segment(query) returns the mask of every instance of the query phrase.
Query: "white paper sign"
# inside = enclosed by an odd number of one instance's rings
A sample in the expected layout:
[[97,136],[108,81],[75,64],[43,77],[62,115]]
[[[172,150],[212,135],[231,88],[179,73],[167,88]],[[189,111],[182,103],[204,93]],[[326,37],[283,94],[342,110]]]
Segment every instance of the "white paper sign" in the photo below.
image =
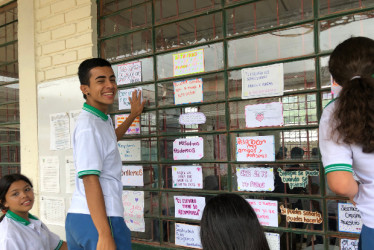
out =
[[277,126],[281,126],[284,124],[283,119],[283,108],[281,102],[274,102],[272,103],[249,105],[245,106],[245,113],[246,127],[253,128],[258,127]]
[[205,206],[205,198],[203,197],[187,196],[174,196],[175,213],[175,217],[178,218],[182,218],[200,220]]
[[132,62],[119,65],[118,64],[118,69],[117,84],[120,85],[128,84],[132,83],[141,82],[142,72],[141,61],[136,61],[138,62]]
[[184,125],[192,125],[201,124],[205,124],[206,120],[206,116],[201,112],[191,112],[189,113],[181,114],[179,118],[179,124]]
[[73,193],[75,189],[75,169],[73,156],[65,156],[65,177],[66,193]]
[[[125,134],[140,134],[140,118],[139,116],[135,118],[135,119],[132,123],[128,129]],[[119,115],[115,115],[115,128],[117,128],[127,119],[130,114],[123,114]]]
[[205,69],[204,64],[204,50],[202,49],[198,49],[200,50],[189,51],[176,54],[173,54],[173,76],[178,76],[196,73],[204,72]]
[[172,170],[173,188],[184,188],[197,189],[201,189],[203,188],[202,167],[200,166],[172,166]]
[[40,173],[41,187],[41,191],[44,192],[59,193],[60,191],[59,170],[60,169],[58,156],[41,156],[40,159]]
[[173,143],[173,159],[176,160],[188,160],[201,159],[204,155],[203,137],[189,137],[187,138],[176,139]]
[[118,141],[118,148],[121,158],[122,161],[140,161],[141,159],[141,141],[130,140],[124,141]]
[[242,99],[246,99],[263,97],[274,96],[279,96],[283,95],[284,86],[284,82],[283,63],[279,64],[275,64],[266,66],[251,68],[242,69]]
[[273,233],[265,232],[265,234],[270,250],[280,250],[280,235],[276,233]]
[[122,168],[121,179],[123,186],[144,186],[143,177],[143,167],[138,165],[123,165]]
[[264,200],[250,199],[246,199],[255,211],[261,225],[265,226],[278,227],[278,202],[273,200]]
[[187,224],[175,223],[175,244],[181,246],[196,248],[202,249],[202,247],[200,237],[200,226],[189,225]]
[[132,191],[124,190],[122,194],[122,200],[124,208],[124,217],[126,224],[131,231],[141,232],[145,232],[144,211],[144,191]]
[[361,232],[362,224],[361,216],[359,211],[353,204],[349,203],[338,203],[338,219],[339,231],[342,232],[359,233]]
[[192,103],[203,102],[203,82],[202,78],[197,78],[195,79],[185,80],[181,81],[177,81],[173,82],[174,90],[174,95],[175,105],[182,104]]
[[70,147],[70,124],[69,117],[67,113],[59,113],[55,114],[51,114],[50,117],[50,150],[60,150],[69,149]]
[[260,161],[275,161],[274,136],[256,136],[252,137],[236,137],[236,155],[237,161],[253,161],[251,162]]
[[[119,110],[127,109],[131,109],[131,105],[129,100],[129,96],[131,98],[134,90],[140,91],[143,89],[140,87],[136,87],[138,88],[133,88],[121,90],[118,91],[118,102]],[[142,100],[143,100],[142,96],[141,99]]]
[[51,197],[41,196],[40,200],[41,204],[40,213],[41,211],[41,219],[44,223],[49,224],[64,226],[65,218],[65,203],[64,198],[58,197]]
[[358,248],[359,240],[351,239],[340,239],[340,249],[343,250],[358,250]]
[[236,171],[237,179],[238,191],[274,191],[274,175],[273,168],[264,168],[252,167],[250,168],[237,168]]
[[[82,110],[72,110],[74,111],[69,111],[68,116],[69,114],[69,125],[70,129],[69,127],[71,141],[72,141],[73,135],[73,133],[75,129],[76,122],[78,118],[81,111]],[[72,148],[72,144],[71,142],[70,148]]]

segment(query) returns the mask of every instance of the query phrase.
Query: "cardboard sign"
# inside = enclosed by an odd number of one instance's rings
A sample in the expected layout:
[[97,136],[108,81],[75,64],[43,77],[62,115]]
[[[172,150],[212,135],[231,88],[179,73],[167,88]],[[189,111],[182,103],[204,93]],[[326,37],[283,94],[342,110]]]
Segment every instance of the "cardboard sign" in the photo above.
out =
[[204,197],[184,196],[174,196],[175,213],[175,217],[178,218],[182,218],[200,220],[205,206],[205,199]]
[[141,82],[142,72],[141,61],[136,61],[138,62],[132,62],[119,65],[118,64],[118,69],[117,84],[120,85],[128,84],[132,83]]
[[242,99],[246,99],[263,97],[274,96],[279,96],[283,95],[284,86],[284,82],[283,63],[279,64],[275,64],[266,66],[251,68],[242,69]]
[[187,224],[175,223],[175,245],[202,249],[202,247],[200,237],[200,226],[189,225]]
[[122,200],[124,208],[124,217],[127,227],[132,231],[141,232],[145,232],[144,211],[144,191],[130,191],[124,190],[122,194]]
[[274,137],[275,136],[256,136],[252,137],[236,137],[236,155],[237,161],[252,161],[250,162],[259,161],[275,161]]
[[273,168],[261,168],[253,167],[251,168],[237,168],[236,171],[237,179],[238,191],[274,191],[274,175]]
[[177,81],[173,82],[174,90],[174,97],[175,105],[182,104],[194,103],[203,102],[203,82],[202,78],[197,78],[195,79],[185,80],[181,81]]
[[118,148],[120,155],[122,161],[140,161],[141,159],[141,141],[128,140],[126,141],[118,141]]
[[[136,117],[132,124],[131,124],[129,128],[125,134],[140,134],[140,116]],[[119,128],[117,127],[122,124],[128,117],[131,114],[123,114],[119,115],[115,115],[115,128]]]
[[250,199],[246,199],[256,213],[256,214],[261,225],[266,226],[278,227],[278,211],[277,206],[278,208],[278,202],[273,200],[262,200]]
[[253,128],[258,127],[277,126],[281,126],[284,124],[283,117],[283,107],[281,102],[274,102],[272,103],[249,105],[245,106],[245,113],[246,127]]
[[123,167],[122,165],[121,180],[123,186],[144,186],[143,177],[143,168],[142,166],[134,165],[124,165]]
[[273,233],[265,232],[265,236],[267,240],[270,250],[280,250],[280,235],[276,233]]
[[323,222],[323,218],[319,212],[315,212],[303,210],[285,208],[282,204],[280,207],[282,215],[286,215],[286,221],[289,222],[298,222],[305,223],[320,224]]
[[204,155],[204,147],[203,142],[204,142],[202,137],[190,137],[186,138],[176,139],[173,143],[173,159],[176,160],[188,160],[201,159]]
[[338,203],[338,221],[339,228],[338,226],[339,231],[343,232],[356,233],[360,233],[362,228],[362,224],[361,215],[359,211],[353,204],[349,203]]
[[305,188],[308,183],[308,176],[319,176],[319,171],[317,170],[312,170],[314,171],[309,170],[303,171],[285,171],[278,167],[277,171],[278,171],[283,183],[288,183],[291,190],[295,187],[301,187]]
[[173,166],[172,168],[172,172],[173,188],[184,188],[197,189],[201,189],[203,188],[202,167],[200,166]]
[[358,250],[358,248],[359,240],[355,239],[340,239],[340,249],[343,250]]
[[[129,96],[131,98],[134,90],[140,91],[143,89],[140,87],[136,87],[138,88],[133,88],[121,90],[118,91],[118,102],[119,110],[127,109],[131,109],[131,105],[129,100]],[[141,102],[143,99],[143,97],[141,97]]]
[[181,114],[179,118],[179,124],[184,125],[190,125],[205,124],[206,120],[206,115],[205,117],[204,113],[198,112],[193,112],[189,113]]
[[173,76],[180,76],[184,75],[197,73],[204,72],[204,53],[203,49],[199,49],[199,50],[190,51],[177,54],[173,54]]

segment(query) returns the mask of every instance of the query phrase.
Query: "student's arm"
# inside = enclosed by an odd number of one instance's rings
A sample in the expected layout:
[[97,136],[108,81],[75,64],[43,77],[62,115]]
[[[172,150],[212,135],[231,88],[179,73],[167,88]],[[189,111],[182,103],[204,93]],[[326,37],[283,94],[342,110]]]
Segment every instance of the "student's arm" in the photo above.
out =
[[96,175],[86,175],[82,177],[88,206],[93,222],[98,232],[98,238],[97,249],[104,250],[115,250],[116,248],[115,242],[109,225],[105,207],[105,203],[104,198],[98,176]]
[[358,190],[358,184],[354,178],[351,172],[343,171],[335,171],[327,174],[327,178],[328,184],[331,190],[335,193],[342,196],[349,197],[349,198],[352,202],[354,197],[357,194]]
[[132,93],[132,98],[128,97],[131,105],[131,112],[127,119],[120,125],[118,127],[115,131],[118,142],[122,137],[129,128],[137,116],[138,117],[142,112],[146,101],[141,102],[141,92],[140,90],[138,95],[136,90],[135,89]]
[[68,250],[67,243],[64,241],[59,249],[60,250]]

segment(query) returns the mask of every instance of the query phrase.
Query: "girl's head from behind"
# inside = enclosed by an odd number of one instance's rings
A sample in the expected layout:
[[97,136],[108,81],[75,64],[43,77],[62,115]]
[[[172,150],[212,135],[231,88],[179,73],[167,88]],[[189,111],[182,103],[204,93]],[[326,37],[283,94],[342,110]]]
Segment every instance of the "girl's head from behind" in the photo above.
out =
[[257,218],[256,214],[248,202],[240,196],[235,194],[221,194],[209,200],[205,206],[201,221],[201,230],[200,232],[202,245],[205,250],[268,250],[269,248],[267,241],[262,228]]

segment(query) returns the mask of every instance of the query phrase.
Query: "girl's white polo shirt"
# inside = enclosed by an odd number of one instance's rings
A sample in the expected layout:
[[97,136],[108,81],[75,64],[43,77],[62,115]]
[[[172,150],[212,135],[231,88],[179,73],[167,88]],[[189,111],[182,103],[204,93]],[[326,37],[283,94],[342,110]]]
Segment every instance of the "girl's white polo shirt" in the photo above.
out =
[[35,217],[29,214],[29,221],[26,220],[10,211],[8,211],[5,216],[3,220],[0,224],[0,250],[41,250],[60,249],[63,242],[57,235],[49,231],[49,229],[39,220]]
[[335,171],[345,171],[352,172],[354,171],[360,182],[359,190],[354,199],[361,214],[362,222],[367,226],[374,229],[374,153],[363,153],[361,145],[347,144],[341,141],[337,142],[337,135],[333,133],[332,129],[335,128],[333,117],[336,107],[336,101],[331,102],[325,107],[320,121],[319,132],[319,145],[326,174]]
[[111,119],[101,111],[85,103],[81,112],[77,120],[72,140],[73,144],[74,163],[76,170],[76,188],[73,195],[69,212],[70,213],[90,214],[87,203],[82,176],[94,174],[98,176],[104,197],[107,216],[111,216],[124,217],[124,212],[122,198],[122,192],[123,186],[121,180],[122,163],[118,149],[116,136]]

